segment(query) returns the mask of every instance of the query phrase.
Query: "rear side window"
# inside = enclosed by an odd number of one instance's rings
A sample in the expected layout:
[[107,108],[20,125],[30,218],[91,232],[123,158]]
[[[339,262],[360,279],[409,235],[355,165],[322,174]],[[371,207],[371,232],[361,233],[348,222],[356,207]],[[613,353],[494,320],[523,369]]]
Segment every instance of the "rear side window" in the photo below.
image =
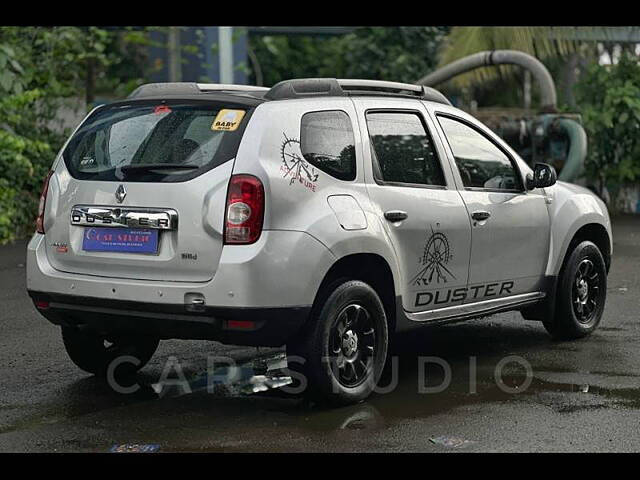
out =
[[[63,154],[66,165],[73,177],[81,179],[116,181],[182,181],[194,177],[235,157],[246,121],[246,109],[232,109],[227,105],[218,106],[209,102],[196,104],[166,103],[160,104],[146,102],[142,104],[113,105],[97,111],[81,127],[72,138]],[[227,121],[235,114],[238,124],[225,123],[226,130],[213,126],[221,109]]]
[[301,136],[300,145],[303,156],[308,162],[321,170],[338,179],[347,181],[354,180],[356,176],[355,147],[354,134],[349,116],[344,111],[322,111],[303,114],[301,122]]
[[366,115],[368,129],[375,157],[374,164],[377,174],[383,182],[437,186],[445,186],[444,177],[432,139],[428,134],[422,121],[417,113],[390,112],[371,112]]
[[452,151],[465,188],[475,188],[495,190],[517,191],[521,190],[520,178],[508,156],[497,146],[480,132],[462,122],[446,117],[438,115],[438,120],[444,132]]

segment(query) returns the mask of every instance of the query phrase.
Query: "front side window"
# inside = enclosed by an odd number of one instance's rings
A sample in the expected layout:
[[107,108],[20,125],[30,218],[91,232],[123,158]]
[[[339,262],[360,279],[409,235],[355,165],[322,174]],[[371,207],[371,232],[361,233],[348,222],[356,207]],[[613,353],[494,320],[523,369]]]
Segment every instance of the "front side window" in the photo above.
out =
[[439,115],[438,119],[451,148],[465,188],[478,188],[496,190],[517,191],[521,190],[521,183],[514,167],[508,156],[490,140],[478,131],[459,121]]
[[[76,178],[91,180],[132,181],[179,181],[190,178],[232,159],[236,154],[244,128],[242,124],[234,130],[227,131],[216,129],[213,125],[220,111],[229,105],[201,104],[164,103],[158,104],[146,102],[141,104],[112,105],[95,112],[74,135],[63,153],[64,160],[71,174]],[[244,109],[234,111],[244,113]]]
[[436,186],[445,186],[444,177],[433,142],[428,134],[422,121],[417,113],[390,112],[371,112],[366,115],[369,134],[374,156],[374,167],[376,174],[382,182]]
[[350,119],[344,111],[322,111],[303,114],[301,122],[301,151],[305,159],[311,164],[332,176],[341,180],[354,180],[356,175],[355,146],[354,135]]

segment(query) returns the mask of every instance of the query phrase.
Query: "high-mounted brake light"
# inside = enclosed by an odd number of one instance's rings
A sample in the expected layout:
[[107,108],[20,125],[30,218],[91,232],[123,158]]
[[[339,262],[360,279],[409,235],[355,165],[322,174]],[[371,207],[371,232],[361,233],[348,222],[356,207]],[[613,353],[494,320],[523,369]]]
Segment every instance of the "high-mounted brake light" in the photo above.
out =
[[170,107],[169,107],[165,105],[159,105],[154,108],[154,114],[161,114],[170,113],[171,111]]
[[251,175],[240,174],[232,176],[229,184],[226,203],[225,234],[225,244],[251,244],[258,240],[262,231],[264,212],[264,187],[259,179]]
[[37,233],[44,234],[44,215],[46,204],[46,200],[49,186],[49,182],[52,175],[54,171],[49,171],[44,181],[42,191],[40,197],[38,211],[38,215],[36,221],[36,229]]

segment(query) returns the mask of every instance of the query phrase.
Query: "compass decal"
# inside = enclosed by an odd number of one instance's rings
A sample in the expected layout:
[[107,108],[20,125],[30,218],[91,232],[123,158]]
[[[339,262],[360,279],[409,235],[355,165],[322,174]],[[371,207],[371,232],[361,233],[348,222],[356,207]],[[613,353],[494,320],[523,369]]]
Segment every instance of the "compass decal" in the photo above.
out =
[[301,152],[299,139],[289,138],[283,132],[284,140],[281,147],[281,152],[282,164],[280,170],[284,179],[289,179],[289,185],[300,184],[308,188],[312,191],[316,192],[316,185],[319,175],[316,171],[304,158]]
[[431,235],[427,241],[424,248],[423,254],[420,258],[420,270],[417,275],[412,278],[409,285],[420,286],[425,286],[430,284],[435,281],[437,283],[445,283],[450,279],[455,279],[455,277],[446,265],[453,258],[448,240],[445,234],[439,231],[435,231],[431,225]]

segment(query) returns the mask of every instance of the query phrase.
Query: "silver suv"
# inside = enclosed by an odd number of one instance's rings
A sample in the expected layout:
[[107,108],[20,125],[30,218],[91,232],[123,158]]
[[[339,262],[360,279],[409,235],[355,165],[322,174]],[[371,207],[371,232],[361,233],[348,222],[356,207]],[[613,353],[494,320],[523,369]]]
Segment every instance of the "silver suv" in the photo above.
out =
[[473,117],[453,107],[441,93],[423,86],[366,80],[300,79],[281,82],[272,88],[188,83],[148,84],[137,89],[125,100],[98,107],[89,114],[62,148],[44,184],[36,232],[28,246],[27,285],[38,312],[61,328],[70,358],[84,371],[104,375],[114,358],[127,354],[137,360],[120,366],[134,372],[148,361],[162,338],[208,339],[237,345],[284,346],[300,360],[289,365],[306,376],[312,393],[336,403],[353,403],[368,397],[382,371],[392,333],[418,326],[483,316],[501,311],[520,310],[526,319],[540,320],[555,338],[578,338],[595,331],[603,312],[612,247],[611,223],[605,204],[585,188],[556,181],[555,170],[544,163],[531,169],[506,143]]

